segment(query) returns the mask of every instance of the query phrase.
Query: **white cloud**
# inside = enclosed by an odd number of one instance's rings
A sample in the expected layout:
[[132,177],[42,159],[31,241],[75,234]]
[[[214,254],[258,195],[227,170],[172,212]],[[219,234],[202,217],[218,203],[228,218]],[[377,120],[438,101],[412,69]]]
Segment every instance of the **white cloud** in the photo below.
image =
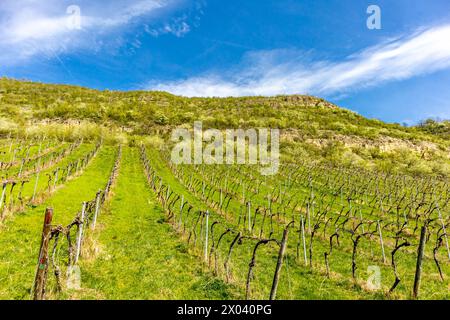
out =
[[381,44],[350,55],[343,61],[337,62],[311,59],[311,53],[288,50],[261,51],[248,53],[241,64],[229,72],[211,72],[207,74],[178,81],[162,83],[151,82],[146,88],[157,90],[162,90],[185,96],[232,96],[294,94],[298,93],[322,95],[331,95],[340,94],[389,81],[400,80],[445,69],[450,67],[450,25],[441,25],[416,32],[410,36],[397,38]]
[[84,21],[85,27],[89,28],[94,27],[116,27],[127,24],[133,19],[150,13],[151,12],[164,7],[169,3],[156,0],[141,0],[139,1],[129,1],[130,5],[122,9],[123,8],[118,7],[111,13],[107,16],[88,16],[84,17]]
[[166,31],[169,33],[171,33],[178,37],[180,37],[189,32],[190,30],[190,26],[185,22],[184,21],[174,24],[166,24],[164,27],[164,31]]
[[120,0],[95,2],[86,0],[76,1],[81,10],[81,30],[68,27],[70,16],[66,11],[68,6],[73,5],[73,1],[63,0],[24,0],[20,1],[12,0],[2,0],[0,7],[0,35],[0,63],[12,65],[19,63],[38,54],[49,54],[53,55],[75,49],[95,50],[97,45],[104,41],[94,39],[95,37],[119,31],[120,28],[125,27],[134,19],[150,16],[158,10],[176,3],[179,0]]
[[177,37],[182,37],[191,30],[190,25],[186,22],[187,16],[182,16],[184,17],[174,19],[169,23],[164,24],[162,27],[156,28],[152,28],[147,25],[145,25],[144,29],[146,33],[150,34],[151,36],[156,37],[166,34],[171,34]]

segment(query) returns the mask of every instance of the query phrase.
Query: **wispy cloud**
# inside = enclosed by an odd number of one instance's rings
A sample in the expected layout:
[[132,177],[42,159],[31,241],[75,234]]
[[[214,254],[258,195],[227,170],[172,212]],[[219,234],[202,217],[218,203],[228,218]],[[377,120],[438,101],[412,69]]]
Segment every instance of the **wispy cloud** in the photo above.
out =
[[186,22],[187,16],[182,17],[173,19],[170,23],[166,23],[161,27],[156,28],[152,28],[146,24],[144,29],[146,33],[150,34],[151,36],[156,37],[166,34],[172,34],[177,37],[182,37],[190,31],[191,29],[190,25]]
[[249,52],[244,58],[241,64],[229,71],[212,71],[203,75],[182,80],[163,83],[152,81],[145,86],[149,89],[169,91],[175,94],[187,96],[232,96],[292,94],[300,93],[322,95],[339,95],[366,87],[378,85],[385,82],[406,79],[444,69],[450,68],[450,24],[421,29],[410,35],[399,37],[350,55],[342,61],[315,60],[312,53],[289,50],[278,50]]
[[50,52],[56,54],[73,49],[94,50],[103,42],[102,36],[115,32],[119,32],[136,19],[143,17],[150,17],[159,11],[173,5],[180,0],[120,0],[95,2],[86,0],[77,1],[77,5],[81,9],[80,28],[71,28],[69,24],[70,14],[66,10],[74,2],[66,0],[24,0],[20,1],[12,0],[2,0],[0,8],[0,51],[0,63],[16,64],[37,54]]

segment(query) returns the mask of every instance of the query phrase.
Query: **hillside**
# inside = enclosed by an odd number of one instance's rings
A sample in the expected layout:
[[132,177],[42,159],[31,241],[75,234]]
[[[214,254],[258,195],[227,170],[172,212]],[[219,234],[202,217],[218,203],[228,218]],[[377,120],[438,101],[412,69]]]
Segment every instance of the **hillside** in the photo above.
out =
[[134,141],[143,137],[156,135],[165,139],[172,128],[182,125],[192,126],[194,121],[203,121],[203,128],[249,128],[268,127],[281,129],[281,156],[284,161],[330,162],[334,164],[416,175],[430,174],[449,177],[450,173],[448,127],[429,122],[417,127],[405,127],[398,124],[388,124],[378,120],[368,119],[351,111],[336,106],[320,98],[299,95],[293,96],[226,98],[185,98],[162,92],[132,91],[128,92],[100,91],[65,85],[52,85],[1,78],[0,83],[0,133],[6,136],[9,132],[38,133],[44,130],[46,135],[73,136],[83,136],[93,138],[103,135],[106,140]]
[[[450,250],[447,233],[450,227],[449,166],[449,146],[447,124],[429,120],[413,128],[368,119],[318,98],[306,96],[251,97],[222,99],[184,98],[161,92],[114,92],[0,79],[0,122],[0,299],[351,299],[449,299]],[[281,129],[279,170],[273,175],[262,175],[259,165],[177,164],[171,157],[171,131],[176,128],[191,128],[197,120],[203,121],[203,127],[217,129],[268,127]]]

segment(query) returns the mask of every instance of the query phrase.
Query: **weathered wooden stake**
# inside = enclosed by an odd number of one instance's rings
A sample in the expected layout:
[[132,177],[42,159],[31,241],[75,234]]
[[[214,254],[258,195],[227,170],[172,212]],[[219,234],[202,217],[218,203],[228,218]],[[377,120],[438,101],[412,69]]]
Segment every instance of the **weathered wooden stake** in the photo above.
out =
[[77,244],[76,253],[74,261],[74,264],[77,264],[81,252],[81,248],[83,232],[83,227],[84,223],[86,206],[86,202],[83,202],[81,216],[81,223],[79,226],[77,237]]
[[179,224],[180,229],[182,225],[182,212],[184,204],[184,195],[182,195],[180,207],[180,211]]
[[362,232],[365,233],[365,231],[364,224],[362,224],[363,222],[363,218],[361,208],[361,206],[359,206],[359,214],[362,230]]
[[427,227],[424,225],[421,230],[420,242],[419,244],[417,260],[416,266],[416,270],[414,283],[413,294],[413,298],[416,299],[418,298],[419,294],[420,285],[422,268],[422,264],[424,253],[425,244],[426,238]]
[[45,213],[43,229],[40,249],[37,270],[34,284],[33,295],[34,300],[43,300],[45,297],[45,289],[46,279],[48,268],[48,260],[49,243],[51,235],[51,226],[53,215],[53,208],[47,208]]
[[3,207],[4,201],[6,193],[7,185],[7,183],[4,183],[3,186],[2,194],[0,200],[0,211]]
[[382,233],[381,226],[379,220],[377,221],[377,225],[379,233],[380,243],[382,251],[383,264],[384,263],[386,263],[386,261],[384,245]]
[[14,162],[16,157],[17,149],[15,149],[12,155],[10,162],[13,163]]
[[286,249],[288,235],[289,227],[288,225],[284,230],[279,252],[277,264],[275,272],[272,286],[270,294],[270,300],[274,300],[276,296],[277,289],[279,281],[282,264],[284,256]]
[[95,229],[96,225],[96,223],[100,209],[100,201],[101,197],[100,197],[102,190],[99,190],[96,195],[96,200],[95,211],[92,224],[92,229]]
[[54,184],[53,189],[55,189],[57,184],[59,173],[59,168],[56,169]]
[[26,160],[25,157],[23,160],[22,158],[21,166],[19,170],[18,177],[20,178],[22,174],[23,167]]
[[302,214],[301,219],[301,225],[302,239],[304,255],[305,266],[307,266],[308,263],[307,258],[306,242],[305,231],[304,221],[304,217]]
[[168,201],[170,193],[170,185],[168,185],[166,195],[165,203],[168,204]]
[[208,245],[209,227],[209,212],[207,209],[206,213],[205,232],[205,243],[204,254],[205,262],[208,262]]
[[38,171],[36,175],[36,178],[34,188],[33,195],[31,201],[32,199],[32,203],[35,199],[35,195],[36,197],[38,183],[39,179],[40,171]]
[[248,226],[249,232],[253,231],[251,229],[252,224],[251,223],[251,202],[249,202],[251,201],[247,202],[248,212]]
[[308,232],[310,235],[311,231],[311,221],[310,206],[309,201],[307,204],[307,211],[308,227]]

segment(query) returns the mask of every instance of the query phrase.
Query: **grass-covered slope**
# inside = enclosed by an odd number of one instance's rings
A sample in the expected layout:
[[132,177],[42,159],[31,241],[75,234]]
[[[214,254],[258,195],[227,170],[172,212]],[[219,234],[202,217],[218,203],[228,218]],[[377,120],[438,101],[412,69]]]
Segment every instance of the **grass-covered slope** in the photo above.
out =
[[[281,243],[286,243],[276,299],[411,299],[420,239],[425,239],[420,299],[448,299],[450,255],[447,232],[450,228],[448,179],[450,172],[448,122],[425,121],[419,126],[410,128],[368,119],[315,97],[297,96],[225,98],[183,98],[160,92],[122,92],[100,91],[71,86],[51,85],[5,79],[0,79],[0,175],[2,186],[0,209],[0,299],[30,299],[36,269],[45,207],[54,208],[46,299],[228,299],[233,298],[268,299]],[[191,128],[194,121],[203,121],[203,128],[279,128],[281,132],[280,147],[281,164],[277,175],[263,177],[256,166],[244,165],[176,165],[170,161],[170,132],[180,126]],[[94,196],[104,185],[111,186],[111,192],[106,192],[95,229],[92,223]],[[79,288],[73,288],[68,270],[75,265],[81,269]],[[81,260],[73,263],[75,231]],[[379,269],[378,286],[372,287],[371,272]],[[84,201],[87,215],[79,214]],[[428,238],[420,236],[422,230],[428,231]]]
[[54,207],[54,223],[65,225],[73,219],[73,215],[81,209],[81,202],[86,200],[97,192],[106,179],[114,161],[114,147],[103,147],[81,175],[68,182],[55,191],[52,197],[38,206],[30,206],[22,212],[16,214],[0,225],[0,299],[30,299],[31,295],[39,250],[40,237],[46,207]]
[[351,111],[336,106],[320,98],[299,95],[291,96],[227,98],[188,98],[176,96],[163,92],[134,91],[126,92],[93,90],[75,86],[43,84],[0,78],[0,134],[7,135],[10,131],[32,134],[44,131],[47,135],[81,136],[91,138],[103,135],[105,139],[118,139],[131,142],[149,134],[166,138],[171,129],[178,126],[192,126],[194,121],[203,121],[203,128],[251,128],[268,127],[281,129],[281,155],[283,160],[291,162],[299,159],[317,162],[331,162],[342,165],[417,175],[430,174],[445,176],[450,175],[449,154],[448,123],[438,124],[428,122],[416,127],[405,127],[398,124],[388,124],[378,120],[368,119]]
[[94,237],[98,252],[94,258],[85,260],[81,265],[83,272],[83,290],[74,294],[76,298],[89,299],[228,299],[233,297],[229,287],[219,279],[213,277],[204,264],[189,253],[189,248],[164,221],[164,214],[151,190],[147,186],[138,148],[124,148],[121,169],[112,201],[107,209],[102,212],[100,229]]

